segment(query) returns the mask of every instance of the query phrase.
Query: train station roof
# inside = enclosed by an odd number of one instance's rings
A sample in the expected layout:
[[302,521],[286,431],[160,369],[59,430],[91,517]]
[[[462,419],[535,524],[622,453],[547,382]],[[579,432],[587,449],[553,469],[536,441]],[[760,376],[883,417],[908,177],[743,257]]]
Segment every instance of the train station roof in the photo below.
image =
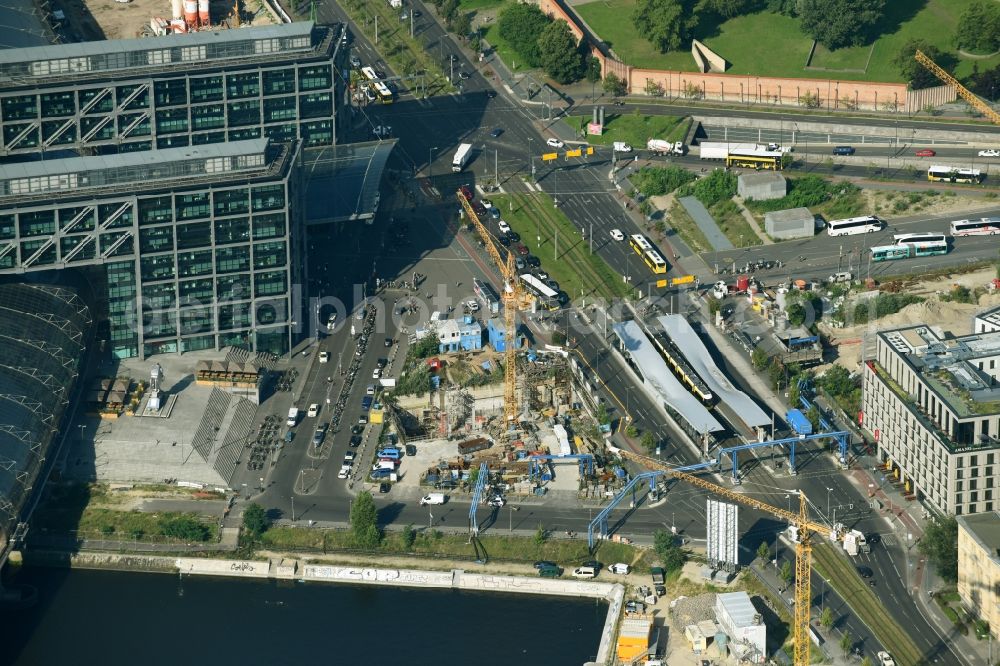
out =
[[636,368],[643,378],[643,387],[649,398],[664,404],[685,419],[691,427],[701,434],[723,430],[722,426],[701,402],[680,383],[643,330],[633,321],[626,321],[614,325],[613,329]]
[[762,410],[753,399],[734,385],[717,366],[700,338],[683,315],[671,314],[658,317],[657,321],[673,341],[678,349],[682,350],[690,366],[718,397],[723,402],[746,424],[752,428],[771,424],[772,418]]

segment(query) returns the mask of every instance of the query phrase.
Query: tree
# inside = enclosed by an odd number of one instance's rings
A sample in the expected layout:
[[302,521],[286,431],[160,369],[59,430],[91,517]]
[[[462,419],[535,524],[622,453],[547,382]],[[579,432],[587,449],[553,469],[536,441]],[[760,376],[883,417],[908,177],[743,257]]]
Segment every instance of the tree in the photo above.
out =
[[269,526],[266,514],[261,505],[257,503],[251,503],[245,508],[242,518],[242,526],[245,534],[250,538],[256,541],[267,530]]
[[591,55],[585,58],[584,61],[585,77],[588,82],[595,83],[601,80],[601,64],[599,59]]
[[402,539],[404,547],[409,551],[413,546],[416,539],[416,533],[412,524],[407,524],[402,531]]
[[946,581],[954,584],[957,580],[958,568],[958,554],[957,547],[958,535],[957,522],[954,516],[949,516],[930,522],[926,527],[922,539],[919,544],[920,551],[925,554],[935,567],[938,574]]
[[776,389],[779,389],[783,387],[785,383],[786,370],[784,365],[777,357],[773,357],[768,367],[768,374],[772,387]]
[[536,546],[540,547],[544,544],[548,537],[548,534],[543,525],[540,522],[534,536],[534,541]]
[[529,66],[539,66],[540,58],[538,41],[543,31],[551,21],[536,5],[515,3],[509,5],[500,12],[497,23],[498,32],[501,38],[506,41],[525,62]]
[[797,302],[788,306],[786,313],[787,319],[792,326],[801,326],[805,321],[807,317],[807,313],[803,304]]
[[653,79],[647,79],[644,90],[647,95],[652,96],[664,96],[665,92],[663,84]]
[[848,46],[859,46],[869,42],[873,36],[873,30],[883,17],[885,0],[801,0],[798,7],[802,29],[824,46],[831,50]]
[[914,59],[914,55],[917,50],[921,51],[932,60],[938,62],[942,54],[938,48],[921,39],[911,39],[902,46],[892,62],[908,82],[910,89],[915,90],[932,87],[941,84],[937,77]]
[[756,552],[758,558],[765,562],[767,562],[770,558],[770,547],[766,541],[761,541]]
[[824,607],[824,608],[821,614],[820,621],[821,624],[824,628],[829,629],[834,625],[835,619],[832,609],[829,607]]
[[981,96],[986,98],[992,103],[995,99],[995,95],[1000,89],[1000,65],[980,73],[975,68],[974,63],[974,70],[970,80],[969,88]]
[[791,16],[797,15],[797,8],[798,0],[765,0],[765,9],[770,12]]
[[794,576],[792,566],[788,560],[784,560],[780,568],[779,574],[786,587],[790,584]]
[[627,90],[627,86],[625,81],[613,73],[608,73],[604,78],[602,87],[605,92],[613,96],[622,96],[626,94]]
[[443,0],[443,1],[439,8],[442,16],[449,25],[455,20],[458,15],[459,7],[459,0]]
[[755,8],[755,3],[750,0],[700,0],[695,10],[699,12],[707,11],[726,19],[747,13]]
[[981,54],[989,54],[1000,48],[1000,7],[994,2],[986,2],[980,0],[969,5],[960,15],[955,34],[955,43],[961,49]]
[[768,366],[770,362],[770,358],[764,350],[760,348],[755,348],[751,353],[750,359],[753,367],[757,370],[762,370]]
[[789,404],[796,408],[799,404],[801,395],[800,390],[794,380],[789,388]]
[[604,425],[609,424],[611,420],[607,406],[603,403],[601,403],[598,408],[597,413],[597,419],[599,424]]
[[356,545],[361,548],[372,549],[378,546],[381,540],[381,535],[378,529],[377,520],[377,510],[371,494],[366,491],[358,494],[351,507],[350,514],[350,524]]
[[471,15],[467,12],[459,12],[449,23],[449,29],[464,40],[472,31],[471,22]]
[[841,639],[839,644],[845,656],[850,653],[852,647],[854,643],[854,638],[850,633],[845,631]]
[[849,394],[855,387],[848,370],[842,366],[838,365],[834,365],[828,370],[817,380],[821,387],[830,394],[836,396]]
[[578,80],[583,74],[583,59],[576,39],[566,22],[561,20],[554,20],[545,27],[538,39],[538,48],[540,63],[547,74],[559,83],[565,84]]
[[682,568],[687,558],[686,554],[678,543],[677,537],[673,534],[664,530],[657,530],[654,534],[654,550],[662,563],[665,570],[668,573],[678,570]]
[[625,434],[629,437],[633,438],[639,435],[638,430],[634,423],[629,423],[625,429]]
[[633,24],[657,50],[663,53],[682,49],[690,36],[690,32],[697,23],[697,17],[682,0],[637,0],[632,16]]
[[822,105],[818,94],[812,91],[807,91],[800,95],[798,102],[803,106],[807,108],[818,108]]
[[805,415],[812,425],[814,432],[819,432],[820,411],[814,402],[810,406]]
[[656,447],[657,441],[654,435],[651,432],[647,431],[642,434],[640,441],[643,448],[649,451],[653,451]]
[[209,538],[210,532],[207,526],[203,524],[195,517],[191,515],[177,515],[162,519],[160,529],[163,535],[168,536],[187,541],[204,541]]

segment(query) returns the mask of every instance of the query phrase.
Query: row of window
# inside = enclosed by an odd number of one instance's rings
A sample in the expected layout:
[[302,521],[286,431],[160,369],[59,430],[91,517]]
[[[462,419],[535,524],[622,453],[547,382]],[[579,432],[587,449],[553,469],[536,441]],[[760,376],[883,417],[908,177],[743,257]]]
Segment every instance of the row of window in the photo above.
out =
[[253,268],[254,270],[283,267],[287,265],[287,245],[283,240],[246,245],[180,252],[175,253],[140,257],[141,278],[143,283],[162,280],[185,278],[212,274],[214,264],[214,272],[220,274],[246,272]]
[[218,217],[284,209],[286,203],[285,190],[283,184],[275,184],[249,188],[219,189],[209,192],[141,198],[138,202],[138,221],[141,226],[146,225],[207,218],[211,215]]

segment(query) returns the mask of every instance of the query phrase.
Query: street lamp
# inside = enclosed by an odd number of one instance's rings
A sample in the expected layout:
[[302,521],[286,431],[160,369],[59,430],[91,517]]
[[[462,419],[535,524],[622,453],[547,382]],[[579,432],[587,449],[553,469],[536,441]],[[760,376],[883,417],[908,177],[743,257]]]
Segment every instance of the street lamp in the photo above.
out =
[[821,595],[821,612],[825,612],[825,591],[826,585],[830,583],[829,579],[822,578],[823,584]]
[[828,515],[829,517],[830,511],[830,495],[833,489],[830,487],[826,487],[827,493],[827,501],[826,506]]
[[290,496],[291,504],[291,516],[292,522],[295,522],[294,500],[294,499],[294,495]]
[[428,178],[432,177],[432,172],[433,152],[439,148],[437,147],[428,147]]

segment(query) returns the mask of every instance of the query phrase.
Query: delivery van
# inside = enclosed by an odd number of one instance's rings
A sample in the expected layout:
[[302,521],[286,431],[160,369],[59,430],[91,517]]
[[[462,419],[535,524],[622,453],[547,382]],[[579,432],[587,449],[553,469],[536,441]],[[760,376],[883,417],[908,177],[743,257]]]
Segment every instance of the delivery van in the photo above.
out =
[[296,425],[299,417],[299,409],[293,406],[289,410],[286,425],[292,427]]
[[447,500],[447,496],[442,493],[431,493],[421,498],[420,503],[422,505],[443,505]]

